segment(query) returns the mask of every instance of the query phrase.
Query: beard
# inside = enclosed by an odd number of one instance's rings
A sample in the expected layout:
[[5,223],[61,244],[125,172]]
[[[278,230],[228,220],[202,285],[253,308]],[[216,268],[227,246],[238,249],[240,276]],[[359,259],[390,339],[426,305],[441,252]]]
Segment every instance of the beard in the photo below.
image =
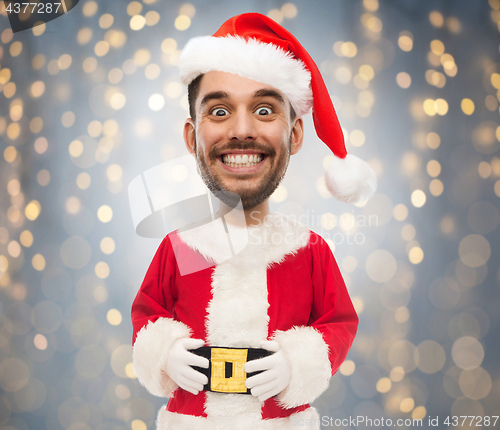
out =
[[[267,148],[253,142],[232,141],[223,150],[242,150],[255,149],[265,153],[267,158],[274,162],[275,166],[261,178],[254,188],[245,187],[235,190],[229,190],[223,184],[220,176],[212,171],[203,152],[198,152],[198,146],[195,139],[195,149],[197,164],[197,169],[204,182],[208,188],[215,196],[229,207],[234,208],[238,205],[240,200],[244,211],[246,211],[254,208],[269,198],[277,188],[283,179],[285,175],[289,162],[292,142],[292,132],[288,140],[288,144],[280,155],[276,160],[276,151],[272,148]],[[216,153],[216,148],[212,147],[208,155],[211,165],[215,166],[219,162]],[[242,183],[247,182],[247,179],[241,179]]]

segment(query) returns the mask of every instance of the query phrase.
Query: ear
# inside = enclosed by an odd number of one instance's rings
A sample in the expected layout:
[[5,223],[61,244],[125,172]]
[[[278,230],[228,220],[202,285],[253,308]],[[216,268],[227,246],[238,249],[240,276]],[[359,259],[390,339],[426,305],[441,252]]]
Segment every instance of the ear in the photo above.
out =
[[183,134],[184,140],[186,147],[191,154],[195,155],[195,129],[194,122],[191,118],[187,118],[184,125]]
[[301,149],[303,142],[303,135],[304,137],[303,128],[303,119],[301,118],[295,118],[292,130],[291,154],[292,155],[296,153]]

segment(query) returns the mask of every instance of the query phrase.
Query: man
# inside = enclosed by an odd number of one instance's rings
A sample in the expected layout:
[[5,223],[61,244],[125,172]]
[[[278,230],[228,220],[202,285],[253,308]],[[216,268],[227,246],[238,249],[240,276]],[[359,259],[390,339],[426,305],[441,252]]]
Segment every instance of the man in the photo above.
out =
[[[154,257],[132,307],[134,331],[133,363],[140,382],[154,395],[170,397],[167,407],[159,410],[157,429],[265,429],[320,428],[317,410],[308,405],[328,388],[329,380],[344,360],[355,336],[358,320],[336,262],[327,243],[308,228],[281,215],[269,213],[269,198],[284,177],[290,156],[299,152],[303,142],[303,115],[312,108],[317,134],[330,148],[336,157],[326,176],[327,186],[336,197],[347,202],[365,200],[374,192],[376,180],[372,169],[363,161],[346,153],[342,132],[319,70],[305,50],[289,32],[264,15],[250,13],[231,18],[212,36],[192,39],[186,46],[180,58],[181,79],[188,85],[191,118],[186,121],[184,132],[186,147],[196,158],[199,171],[208,188],[220,199],[219,230],[211,222],[188,230],[172,232],[163,239]],[[248,233],[249,243],[238,253],[227,254],[226,232],[233,238]],[[205,268],[183,276],[178,269],[180,261],[205,262]],[[244,213],[244,226],[236,221],[234,196],[239,197]]]

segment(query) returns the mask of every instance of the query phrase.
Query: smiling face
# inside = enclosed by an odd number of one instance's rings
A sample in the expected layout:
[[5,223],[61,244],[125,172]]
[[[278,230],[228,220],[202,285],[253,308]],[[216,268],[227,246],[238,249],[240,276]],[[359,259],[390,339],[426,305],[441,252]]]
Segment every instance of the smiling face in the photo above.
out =
[[212,71],[205,74],[201,80],[199,91],[195,104],[196,110],[196,120],[187,119],[184,130],[184,138],[188,150],[196,156],[199,171],[207,187],[225,203],[231,205],[229,201],[224,201],[224,190],[239,194],[244,210],[253,209],[264,203],[276,189],[284,176],[288,165],[290,155],[299,151],[303,138],[303,123],[301,117],[292,121],[290,117],[290,104],[284,95],[273,87],[231,73]]

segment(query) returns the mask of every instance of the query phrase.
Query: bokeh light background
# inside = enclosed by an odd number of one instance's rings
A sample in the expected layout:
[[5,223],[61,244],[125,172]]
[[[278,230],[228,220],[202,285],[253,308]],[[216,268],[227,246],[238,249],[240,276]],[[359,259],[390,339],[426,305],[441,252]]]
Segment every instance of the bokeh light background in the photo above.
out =
[[[379,175],[378,193],[365,205],[352,206],[327,198],[322,175],[332,156],[315,135],[310,114],[305,119],[306,141],[300,153],[292,158],[286,178],[272,198],[272,210],[294,216],[329,240],[360,316],[359,332],[346,361],[332,380],[329,390],[314,403],[323,417],[417,418],[440,417],[440,426],[448,415],[500,416],[499,319],[500,78],[500,1],[336,0],[283,2],[271,1],[145,0],[141,1],[81,1],[70,13],[50,23],[13,35],[1,1],[0,22],[0,424],[3,429],[136,430],[153,429],[156,412],[166,399],[155,398],[140,386],[132,370],[130,307],[160,240],[135,235],[127,195],[128,182],[147,169],[187,153],[180,134],[187,111],[187,91],[180,83],[177,66],[180,51],[190,37],[211,34],[230,16],[251,10],[267,14],[290,30],[309,51],[321,69],[345,132],[348,150],[368,161]],[[463,428],[475,428],[468,419]]]

